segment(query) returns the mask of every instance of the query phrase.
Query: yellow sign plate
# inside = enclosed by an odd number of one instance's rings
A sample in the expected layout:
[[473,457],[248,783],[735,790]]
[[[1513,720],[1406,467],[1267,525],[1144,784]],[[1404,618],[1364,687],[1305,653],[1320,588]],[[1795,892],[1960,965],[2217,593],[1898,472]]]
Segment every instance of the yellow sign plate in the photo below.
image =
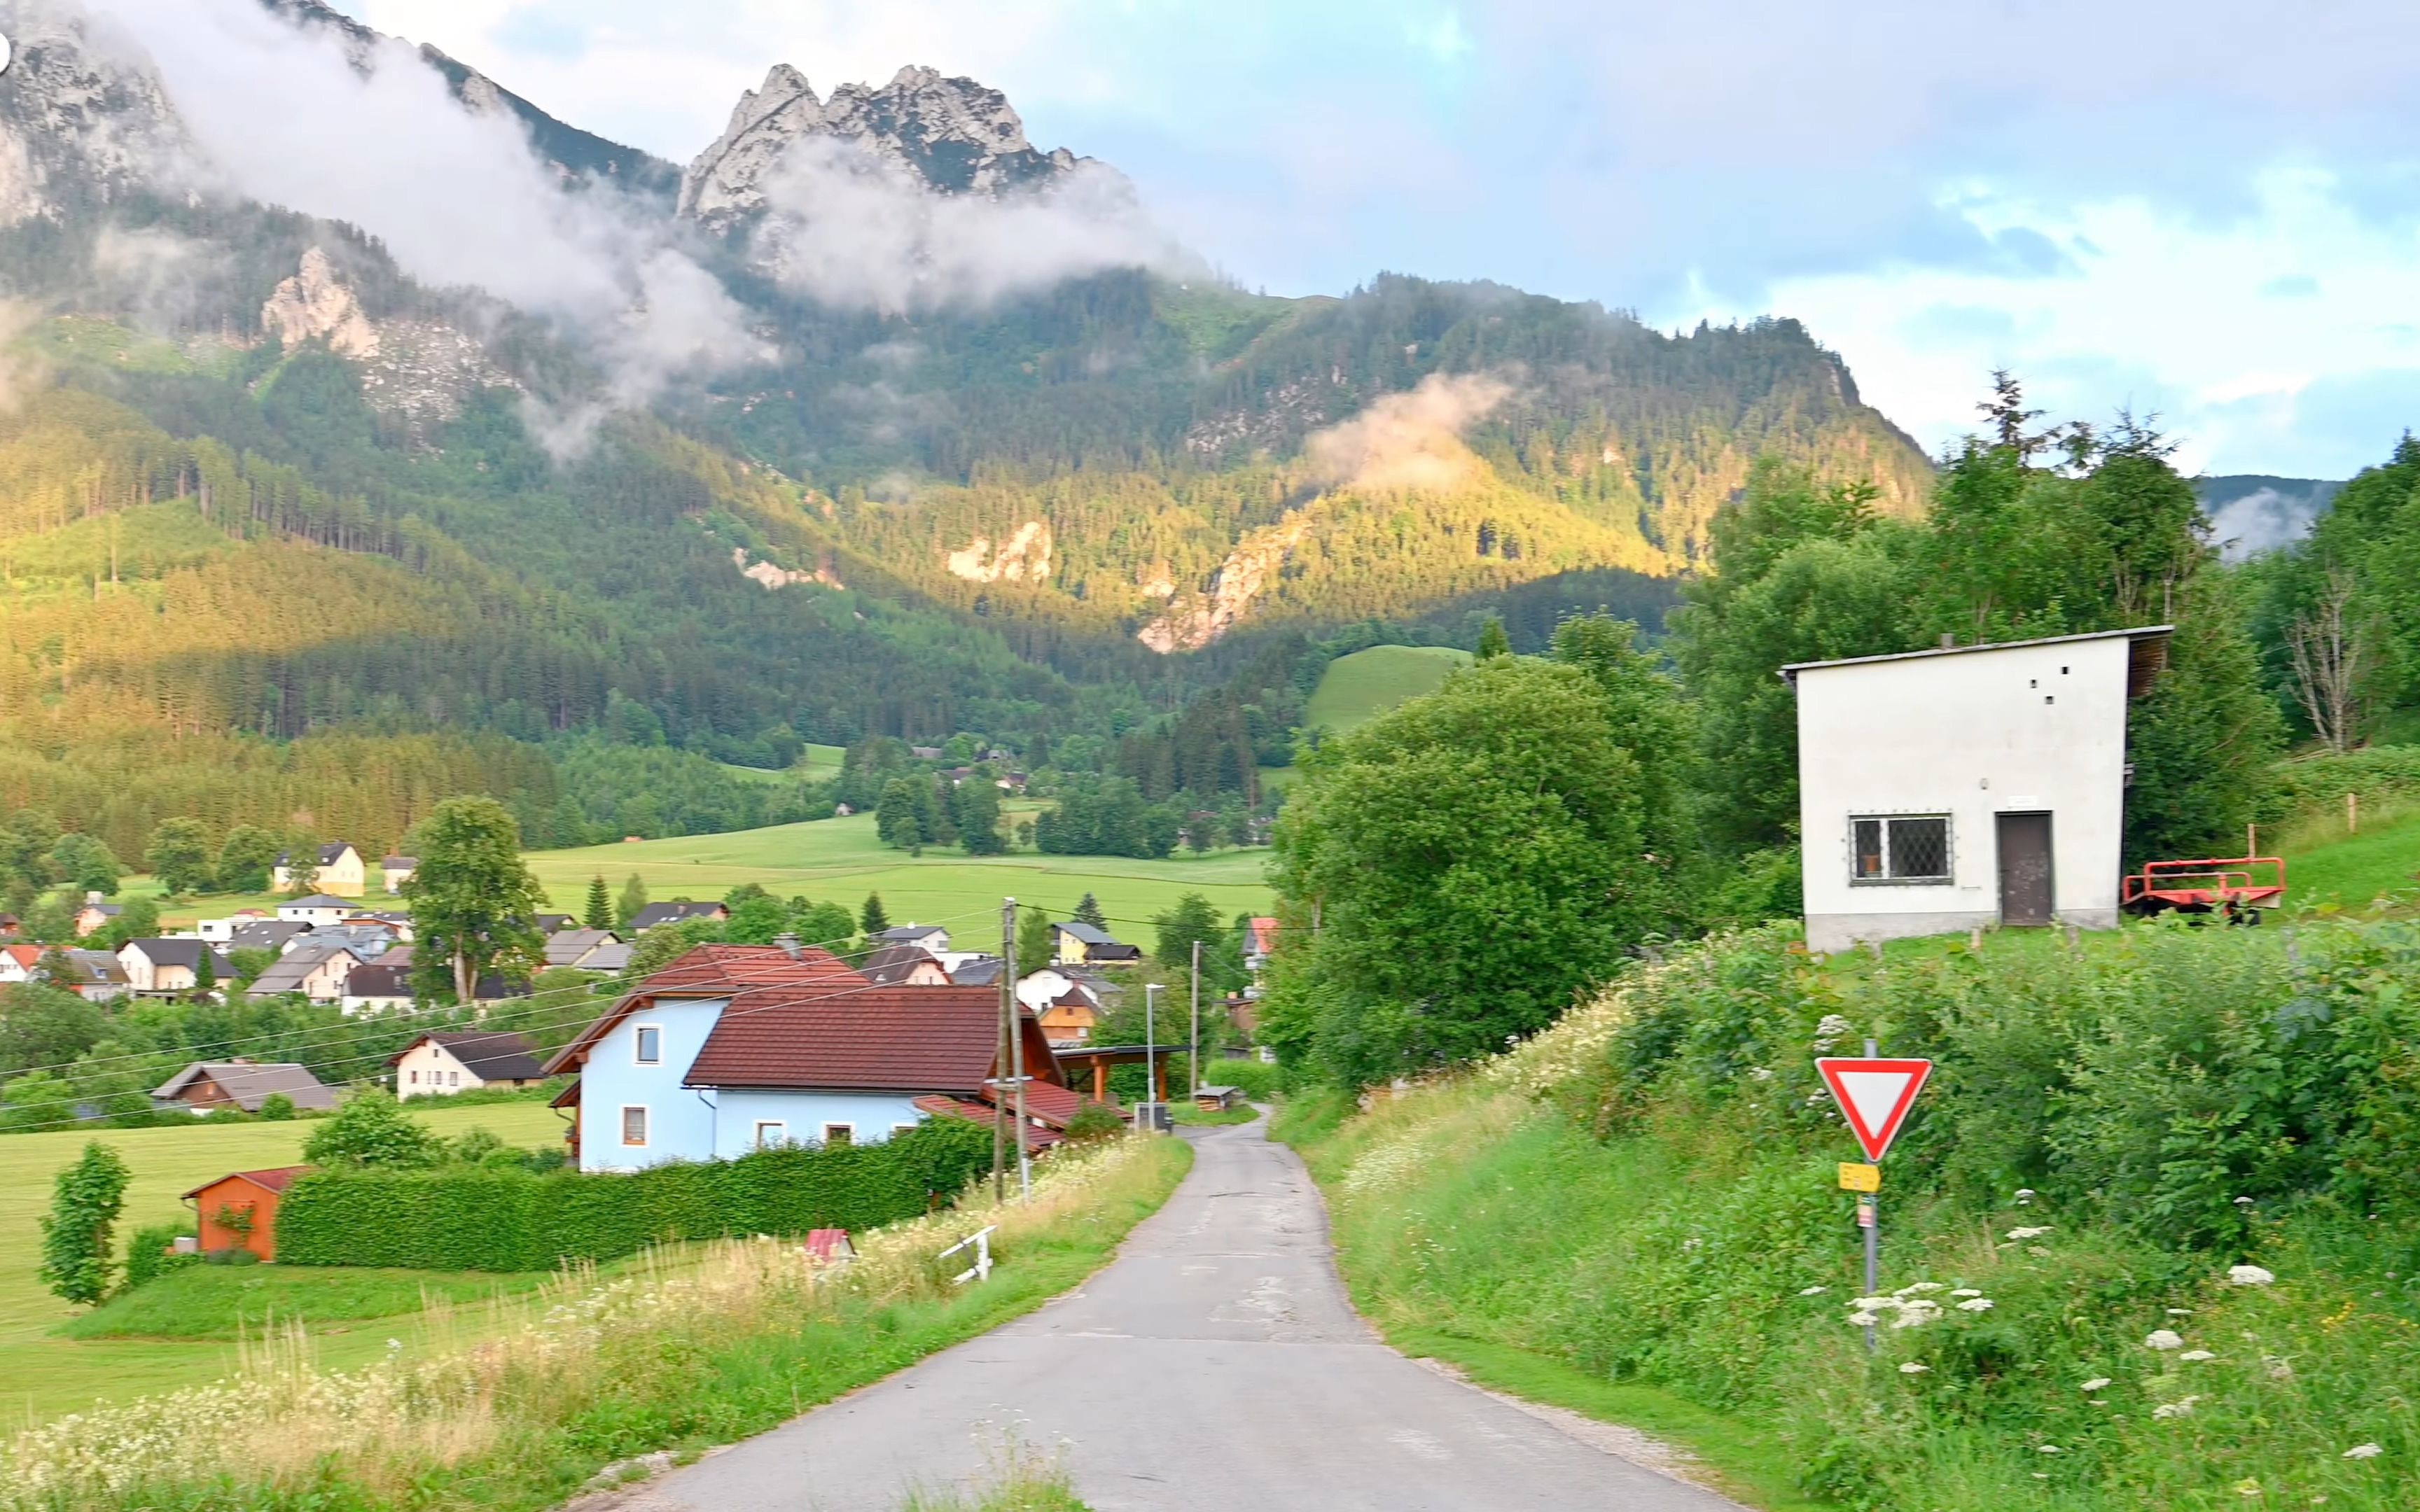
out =
[[1879,1165],[1845,1162],[1838,1165],[1838,1182],[1841,1189],[1860,1193],[1877,1193],[1882,1180]]

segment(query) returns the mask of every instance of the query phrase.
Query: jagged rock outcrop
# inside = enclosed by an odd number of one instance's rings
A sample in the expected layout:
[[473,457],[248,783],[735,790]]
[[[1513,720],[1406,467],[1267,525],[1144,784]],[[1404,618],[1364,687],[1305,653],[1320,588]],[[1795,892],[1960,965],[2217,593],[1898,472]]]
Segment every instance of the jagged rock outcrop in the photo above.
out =
[[1248,616],[1256,599],[1282,567],[1289,554],[1309,532],[1313,522],[1309,510],[1297,510],[1272,525],[1247,533],[1223,561],[1206,598],[1181,611],[1173,609],[1151,621],[1136,636],[1146,647],[1162,654],[1197,650],[1213,642]]
[[820,136],[858,146],[881,161],[910,169],[930,188],[941,193],[991,195],[1047,184],[1087,162],[1062,148],[1045,154],[1029,144],[1018,116],[1003,94],[967,78],[947,78],[929,68],[905,67],[883,87],[844,84],[823,101],[798,69],[784,63],[770,69],[761,89],[744,92],[721,137],[695,159],[683,175],[677,212],[721,231],[759,216],[767,207],[766,182],[793,145],[804,137]]
[[1048,524],[1039,519],[1023,522],[995,550],[988,537],[978,537],[968,548],[945,554],[944,563],[948,571],[962,579],[978,582],[1020,581],[1041,582],[1049,578],[1054,543]]
[[8,27],[15,61],[0,81],[0,227],[39,216],[54,218],[70,206],[105,206],[139,190],[191,181],[196,159],[190,138],[154,71],[132,44],[88,19],[79,8],[51,0],[20,0]]
[[521,387],[510,375],[495,365],[477,338],[444,320],[424,317],[372,322],[323,249],[314,246],[302,255],[297,273],[281,281],[260,313],[263,332],[288,349],[323,338],[332,351],[360,364],[364,398],[377,410],[402,418],[411,434],[425,440],[433,427],[458,417],[469,393],[482,387]]
[[813,571],[786,568],[768,561],[752,561],[746,547],[734,547],[732,552],[733,561],[740,575],[772,591],[787,586],[814,583],[836,589],[846,586],[838,576],[829,556],[822,557]]

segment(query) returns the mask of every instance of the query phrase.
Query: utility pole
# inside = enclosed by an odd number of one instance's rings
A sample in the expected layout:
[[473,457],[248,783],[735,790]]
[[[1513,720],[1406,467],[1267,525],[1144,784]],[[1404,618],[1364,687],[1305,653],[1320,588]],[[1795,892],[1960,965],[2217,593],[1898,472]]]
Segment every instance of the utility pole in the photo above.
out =
[[[1014,1079],[1014,1104],[1021,1201],[1031,1197],[1030,1125],[1027,1109],[1021,1004],[1016,999],[1013,978],[1013,959],[1003,956],[1002,978],[1010,982],[1007,995],[1012,1050],[1011,1063]],[[1016,905],[1013,897],[1003,901],[1003,947],[1013,951]]]
[[[1155,1018],[1156,994],[1162,989],[1162,984],[1146,984],[1146,1021],[1145,1104],[1156,1102],[1155,1090],[1157,1087]],[[1156,1121],[1152,1131],[1156,1132]]]
[[1202,1083],[1199,1071],[1199,1057],[1201,1039],[1201,961],[1202,942],[1197,938],[1191,944],[1191,1020],[1188,1062],[1188,1100],[1197,1097]]
[[1008,1062],[1009,1034],[1016,994],[1014,964],[1014,900],[1004,898],[1002,910],[1003,953],[1001,976],[1000,1037],[993,1081],[995,1110],[993,1177],[995,1204],[1004,1201],[1007,1102],[999,1095],[998,1072]]

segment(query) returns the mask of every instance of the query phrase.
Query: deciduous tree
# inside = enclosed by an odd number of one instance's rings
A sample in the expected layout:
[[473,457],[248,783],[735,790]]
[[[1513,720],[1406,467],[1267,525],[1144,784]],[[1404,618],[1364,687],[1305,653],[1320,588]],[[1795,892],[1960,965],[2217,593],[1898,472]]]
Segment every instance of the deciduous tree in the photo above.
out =
[[415,934],[414,987],[431,997],[450,988],[458,1003],[471,1003],[478,977],[490,970],[533,971],[542,956],[543,942],[534,922],[546,903],[544,892],[520,858],[519,828],[510,811],[490,797],[459,797],[442,801],[416,828],[419,865],[402,890],[412,905]]
[[114,1266],[112,1238],[132,1174],[117,1151],[98,1141],[89,1142],[76,1162],[60,1172],[55,1180],[51,1212],[42,1221],[43,1240],[40,1276],[55,1294],[73,1304],[96,1304],[107,1295]]

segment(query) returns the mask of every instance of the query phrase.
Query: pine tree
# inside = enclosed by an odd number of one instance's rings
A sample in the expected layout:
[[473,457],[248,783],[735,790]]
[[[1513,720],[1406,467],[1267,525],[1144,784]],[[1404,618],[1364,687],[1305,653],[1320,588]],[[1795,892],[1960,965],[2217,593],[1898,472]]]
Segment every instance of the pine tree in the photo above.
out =
[[869,892],[860,915],[860,929],[863,936],[869,941],[891,927],[878,892]]
[[1106,929],[1107,921],[1100,905],[1093,893],[1088,890],[1077,904],[1073,914],[1074,919],[1098,929]]
[[582,923],[589,930],[607,930],[613,928],[615,920],[613,906],[606,879],[600,873],[593,876],[588,887]]

